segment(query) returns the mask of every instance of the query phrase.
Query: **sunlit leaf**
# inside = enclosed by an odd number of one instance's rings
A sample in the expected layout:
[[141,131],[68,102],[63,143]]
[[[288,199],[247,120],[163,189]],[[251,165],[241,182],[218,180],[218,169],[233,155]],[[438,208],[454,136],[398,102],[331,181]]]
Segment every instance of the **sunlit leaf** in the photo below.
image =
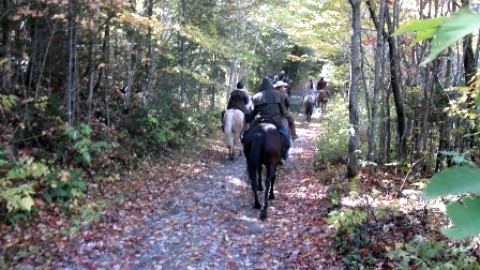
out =
[[435,18],[424,20],[411,20],[404,24],[394,32],[393,36],[398,36],[407,33],[417,33],[417,37],[416,41],[419,42],[429,38],[432,38],[435,31],[439,28],[441,24],[446,18],[442,17]]
[[480,28],[480,15],[472,13],[468,8],[463,8],[462,10],[448,18],[442,23],[439,29],[435,32],[435,36],[433,41],[432,41],[430,54],[428,56],[422,64],[423,65],[428,63],[437,57],[437,55],[460,39],[469,34]]
[[20,207],[25,210],[30,211],[33,205],[34,205],[34,201],[33,200],[30,196],[25,196],[27,197],[23,197],[20,202]]
[[476,235],[480,234],[480,215],[477,213],[480,213],[480,198],[465,198],[462,203],[458,202],[452,203],[447,206],[447,214],[455,225],[457,227],[453,229],[443,229],[442,232],[448,237],[455,240],[459,240],[467,237]]
[[427,186],[424,192],[424,196],[428,199],[431,199],[439,196],[452,195],[467,193],[472,192],[470,193],[480,194],[480,169],[472,167],[457,167],[453,168],[447,169],[435,175]]

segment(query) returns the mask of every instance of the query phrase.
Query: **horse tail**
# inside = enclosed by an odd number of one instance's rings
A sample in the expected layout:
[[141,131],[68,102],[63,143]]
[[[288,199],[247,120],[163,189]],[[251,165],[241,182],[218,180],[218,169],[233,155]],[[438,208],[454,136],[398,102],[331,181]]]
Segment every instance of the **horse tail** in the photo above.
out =
[[258,166],[261,166],[260,161],[261,155],[264,149],[263,150],[266,140],[266,136],[265,132],[261,131],[256,131],[252,136],[251,145],[250,143],[249,152],[247,158],[247,166],[250,180],[253,188],[255,187],[254,193],[257,189],[257,174]]

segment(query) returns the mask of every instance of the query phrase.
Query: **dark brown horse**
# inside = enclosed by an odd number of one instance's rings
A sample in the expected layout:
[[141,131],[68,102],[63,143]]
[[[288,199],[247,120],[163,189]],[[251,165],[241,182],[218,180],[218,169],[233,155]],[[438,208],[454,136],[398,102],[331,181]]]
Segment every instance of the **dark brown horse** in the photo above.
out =
[[280,132],[272,122],[267,120],[262,120],[252,124],[252,127],[244,135],[243,143],[245,157],[246,155],[248,172],[252,190],[254,197],[254,206],[257,210],[261,208],[257,195],[257,191],[262,190],[261,181],[262,169],[262,165],[265,165],[267,172],[264,184],[265,190],[264,205],[260,215],[260,219],[267,219],[267,214],[268,202],[275,198],[273,189],[276,176],[276,168],[281,163],[282,155],[285,149],[285,146],[283,138]]
[[330,94],[327,89],[322,89],[324,90],[319,90],[317,91],[316,100],[316,105],[317,107],[320,106],[322,114],[325,113],[326,113],[326,106],[328,101],[330,97]]

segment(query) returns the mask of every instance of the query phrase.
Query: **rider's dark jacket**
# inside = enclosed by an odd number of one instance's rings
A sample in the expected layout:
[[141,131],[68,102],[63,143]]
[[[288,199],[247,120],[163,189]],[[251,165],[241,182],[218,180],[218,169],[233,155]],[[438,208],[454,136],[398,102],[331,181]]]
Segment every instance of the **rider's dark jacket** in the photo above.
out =
[[247,93],[243,90],[235,89],[230,94],[229,103],[228,101],[227,109],[236,108],[241,109],[244,113],[248,112],[246,105],[250,102],[250,98]]
[[325,89],[326,85],[327,87],[327,83],[322,77],[317,83],[317,90],[321,90]]
[[261,89],[261,91],[254,95],[253,98],[254,109],[251,115],[251,120],[255,117],[260,118],[268,118],[273,120],[278,124],[276,125],[281,125],[281,120],[285,117],[286,111],[284,100],[285,100],[282,94],[272,88],[267,88],[265,89]]

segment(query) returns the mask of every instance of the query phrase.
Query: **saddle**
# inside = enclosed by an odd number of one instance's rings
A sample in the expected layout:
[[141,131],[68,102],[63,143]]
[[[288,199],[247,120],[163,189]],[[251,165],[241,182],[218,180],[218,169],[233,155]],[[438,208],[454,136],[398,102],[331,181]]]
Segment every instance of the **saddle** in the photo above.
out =
[[274,120],[271,118],[262,117],[257,119],[256,119],[252,122],[252,126],[263,123],[267,123],[272,124],[278,129],[280,128],[280,123],[278,123]]

